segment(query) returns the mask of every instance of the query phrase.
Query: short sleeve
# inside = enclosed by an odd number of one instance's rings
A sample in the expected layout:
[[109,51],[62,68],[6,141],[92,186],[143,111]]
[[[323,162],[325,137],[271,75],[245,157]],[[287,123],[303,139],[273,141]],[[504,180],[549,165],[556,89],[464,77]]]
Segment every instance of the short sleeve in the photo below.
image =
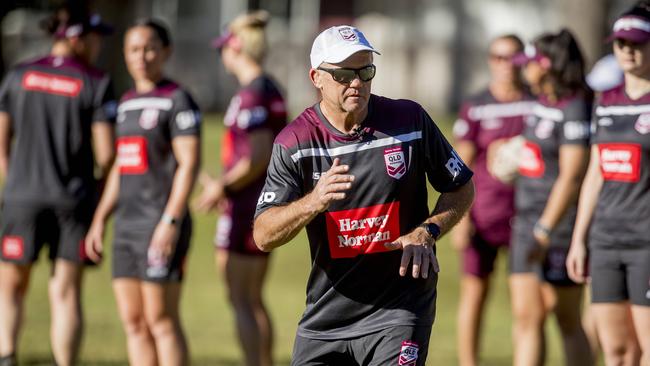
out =
[[293,161],[287,149],[278,143],[274,144],[270,162],[264,187],[259,197],[255,215],[256,217],[271,207],[286,205],[298,199],[304,195],[297,163]]
[[11,83],[14,77],[14,72],[12,71],[7,74],[2,81],[0,85],[0,112],[5,112],[10,113],[10,101]]
[[470,114],[471,104],[467,102],[461,106],[458,118],[455,122],[453,128],[453,132],[454,138],[458,141],[467,141],[471,142],[476,143],[477,138],[479,130],[479,122],[471,118],[470,119]]
[[591,118],[591,104],[582,99],[574,99],[564,110],[564,120],[562,121],[559,133],[559,145],[568,144],[588,145],[590,140]]
[[452,147],[435,124],[424,110],[421,111],[423,121],[422,138],[426,159],[425,163],[428,180],[434,188],[439,192],[449,192],[455,190],[469,181],[473,175],[472,171],[466,165]]
[[236,119],[236,123],[239,128],[248,132],[258,129],[267,128],[270,113],[263,92],[260,90],[251,89],[240,93],[241,103],[239,107],[239,111]]
[[93,100],[93,122],[108,122],[113,123],[116,121],[117,113],[117,101],[115,97],[112,81],[108,75],[102,78],[97,87]]
[[172,112],[169,120],[171,135],[172,138],[179,136],[187,136],[189,135],[200,136],[201,114],[197,105],[188,93],[180,89],[175,95],[173,99],[173,103]]

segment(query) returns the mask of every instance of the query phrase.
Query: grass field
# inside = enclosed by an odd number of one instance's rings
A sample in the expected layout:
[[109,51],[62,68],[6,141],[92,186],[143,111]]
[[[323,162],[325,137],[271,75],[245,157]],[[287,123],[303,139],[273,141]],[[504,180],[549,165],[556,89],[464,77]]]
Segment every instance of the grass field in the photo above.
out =
[[[234,332],[232,314],[227,304],[224,289],[215,269],[212,242],[216,217],[197,214],[182,302],[182,315],[191,350],[193,365],[241,365],[241,359]],[[310,265],[307,241],[304,233],[274,253],[265,294],[274,321],[276,338],[274,352],[277,365],[289,364],[296,325],[304,307],[306,283]],[[104,263],[98,268],[89,270],[85,278],[83,299],[86,316],[85,338],[81,357],[83,365],[123,365],[127,364],[125,342],[110,285],[110,247]],[[437,315],[431,339],[427,365],[453,365],[457,363],[455,347],[459,270],[458,257],[449,244],[447,238],[443,238],[439,244],[438,252],[442,270],[439,277]],[[19,358],[22,364],[32,365],[51,364],[49,341],[49,312],[46,287],[49,270],[44,254],[34,271],[28,297],[26,321],[20,341]],[[501,256],[499,263],[489,304],[483,342],[483,365],[511,365],[511,322],[506,277],[506,256]],[[218,171],[218,142],[222,129],[217,117],[212,116],[204,125],[204,169],[213,172]],[[561,365],[558,331],[554,322],[549,322],[548,365]]]

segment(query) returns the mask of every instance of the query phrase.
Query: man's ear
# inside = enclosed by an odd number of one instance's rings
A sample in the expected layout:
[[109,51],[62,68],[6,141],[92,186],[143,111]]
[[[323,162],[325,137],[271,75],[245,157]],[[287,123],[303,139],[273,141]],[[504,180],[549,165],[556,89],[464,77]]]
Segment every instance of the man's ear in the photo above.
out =
[[309,72],[309,76],[312,83],[316,88],[320,90],[322,87],[322,83],[321,74],[318,70],[311,68]]

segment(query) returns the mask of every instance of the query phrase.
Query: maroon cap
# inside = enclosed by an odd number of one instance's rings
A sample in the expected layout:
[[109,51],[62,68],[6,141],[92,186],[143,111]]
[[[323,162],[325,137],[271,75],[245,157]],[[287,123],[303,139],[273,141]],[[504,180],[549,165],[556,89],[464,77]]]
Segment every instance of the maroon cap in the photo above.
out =
[[76,37],[93,32],[102,35],[108,35],[112,34],[114,30],[113,27],[103,22],[99,14],[93,14],[86,19],[82,19],[78,21],[72,21],[67,24],[63,24],[58,28],[54,34],[55,37],[60,38]]
[[532,61],[539,61],[544,58],[544,57],[535,46],[528,44],[525,48],[523,52],[519,52],[512,57],[512,63],[518,66],[522,66]]
[[227,30],[225,30],[222,34],[216,37],[211,40],[211,47],[216,49],[220,49],[226,45],[226,44],[234,35],[231,31]]
[[605,41],[610,42],[616,39],[622,39],[637,43],[644,43],[650,40],[650,21],[647,19],[639,16],[631,15],[624,15],[617,20],[614,24],[612,34]]

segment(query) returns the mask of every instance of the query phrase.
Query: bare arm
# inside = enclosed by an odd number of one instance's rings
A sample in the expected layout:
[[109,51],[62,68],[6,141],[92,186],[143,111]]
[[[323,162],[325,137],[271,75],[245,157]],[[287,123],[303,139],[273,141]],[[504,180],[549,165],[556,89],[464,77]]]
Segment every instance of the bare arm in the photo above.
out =
[[[472,234],[474,229],[469,215],[464,215],[457,225],[454,228],[452,232],[452,244],[457,250],[461,250],[469,246]],[[456,151],[469,168],[471,167],[476,157],[476,147],[472,142],[466,141],[459,141],[456,146]]]
[[[551,230],[555,227],[562,218],[567,210],[577,199],[581,184],[586,170],[588,159],[588,149],[579,145],[561,145],[559,153],[559,174],[554,184],[545,208],[539,220],[540,224]],[[544,235],[536,231],[535,235],[540,244],[548,245],[548,235]]]
[[577,215],[572,238],[571,247],[567,259],[567,267],[568,273],[571,279],[579,283],[583,282],[586,274],[587,240],[588,231],[598,200],[603,183],[603,178],[600,170],[599,153],[597,145],[593,145],[591,149],[591,156],[588,169],[581,189]]
[[92,126],[92,135],[94,155],[96,163],[100,171],[100,179],[106,179],[111,169],[115,156],[114,133],[114,128],[113,124],[106,122],[95,122]]
[[260,250],[267,252],[285,244],[297,235],[297,233],[320,213],[326,210],[331,202],[344,199],[346,196],[345,192],[351,188],[354,176],[345,174],[350,170],[348,165],[340,165],[340,161],[337,157],[328,171],[322,175],[313,191],[301,198],[287,205],[269,208],[255,219],[253,231],[254,240]]
[[12,135],[11,128],[11,118],[9,114],[5,112],[0,112],[0,181],[4,181],[7,175],[8,169]]
[[86,251],[87,256],[94,262],[98,263],[101,259],[103,251],[103,240],[106,222],[113,211],[117,203],[119,192],[119,180],[120,176],[118,164],[113,164],[108,176],[100,201],[95,211],[92,222],[85,239]]

